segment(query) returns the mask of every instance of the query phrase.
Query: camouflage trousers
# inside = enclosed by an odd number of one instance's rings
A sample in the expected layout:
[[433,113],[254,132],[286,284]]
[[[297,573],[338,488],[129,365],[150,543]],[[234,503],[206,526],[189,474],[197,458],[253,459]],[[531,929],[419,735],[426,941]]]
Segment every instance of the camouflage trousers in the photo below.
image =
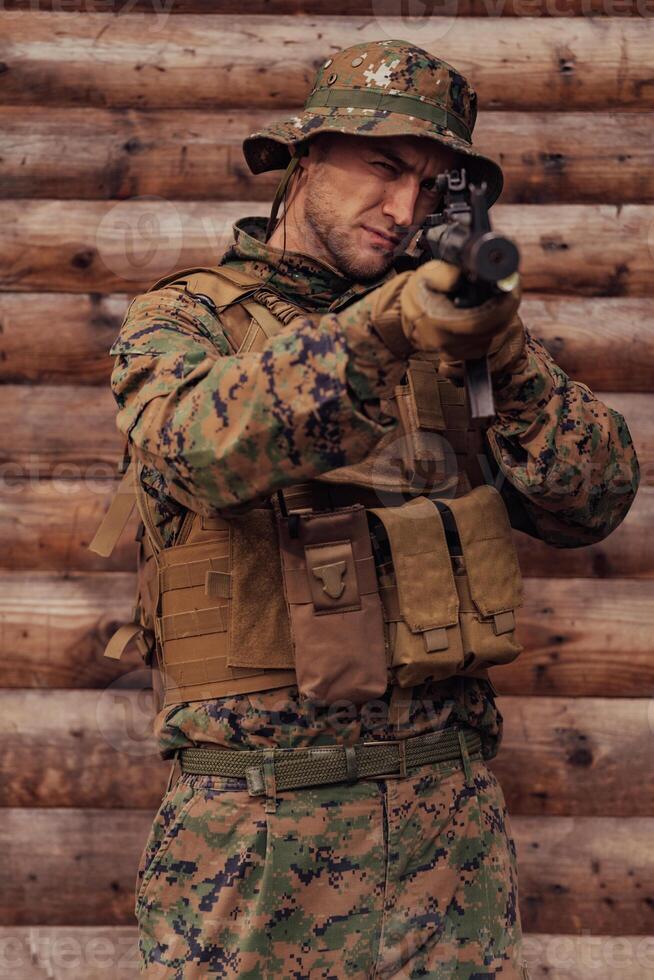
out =
[[246,980],[402,978],[428,977],[437,980],[525,980],[527,973],[522,960],[515,855],[502,789],[484,762],[467,760],[467,774],[460,762],[424,766],[405,777],[279,792],[275,812],[265,812],[263,797],[250,797],[239,780],[183,774],[166,794],[156,816],[138,869],[136,902],[141,968],[146,977],[172,980],[223,977]]

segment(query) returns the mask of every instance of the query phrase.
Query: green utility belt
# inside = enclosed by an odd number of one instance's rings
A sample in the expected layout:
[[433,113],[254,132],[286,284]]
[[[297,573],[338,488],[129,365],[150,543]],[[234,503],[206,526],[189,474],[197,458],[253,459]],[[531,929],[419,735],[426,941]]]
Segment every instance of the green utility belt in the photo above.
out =
[[357,743],[353,746],[320,746],[298,749],[279,749],[234,751],[207,747],[192,747],[181,750],[179,757],[182,772],[187,773],[239,778],[246,779],[249,795],[267,795],[269,785],[277,791],[391,776],[406,776],[408,771],[427,764],[461,760],[467,771],[467,761],[481,758],[481,740],[479,734],[471,730],[447,729],[401,740]]

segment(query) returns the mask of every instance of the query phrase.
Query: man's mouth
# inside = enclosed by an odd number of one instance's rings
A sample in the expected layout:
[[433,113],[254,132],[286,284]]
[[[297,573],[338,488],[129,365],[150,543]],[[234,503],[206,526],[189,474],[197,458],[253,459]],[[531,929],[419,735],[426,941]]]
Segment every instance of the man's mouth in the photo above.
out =
[[366,225],[362,225],[363,229],[370,235],[373,244],[380,245],[388,249],[389,251],[395,249],[402,239],[398,237]]

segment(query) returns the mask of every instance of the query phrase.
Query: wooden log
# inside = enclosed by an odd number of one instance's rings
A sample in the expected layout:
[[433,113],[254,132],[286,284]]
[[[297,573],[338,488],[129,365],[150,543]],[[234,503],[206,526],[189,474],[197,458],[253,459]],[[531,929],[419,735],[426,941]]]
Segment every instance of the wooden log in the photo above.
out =
[[[125,294],[4,293],[0,293],[0,383],[108,385],[114,361],[108,352],[119,331],[129,300]],[[558,363],[571,377],[582,380],[594,390],[645,392],[654,390],[654,301],[651,297],[635,298],[585,298],[548,296],[528,293],[523,296],[521,315],[530,332],[545,344]],[[56,345],[53,340],[50,318],[53,308],[57,310]]]
[[651,736],[652,720],[652,701],[646,697],[636,699],[543,697],[501,697],[498,703],[505,722],[503,743],[498,756],[491,764],[503,787],[510,812],[522,815],[577,816],[651,816],[654,812],[654,790],[650,793],[654,748]]
[[[123,294],[114,295],[49,293],[0,293],[0,383],[15,383],[107,385],[114,360],[108,352],[119,331],[128,303],[128,297]],[[56,335],[52,326],[53,311],[56,311]]]
[[654,826],[650,818],[520,817],[513,821],[520,870],[521,910],[523,927],[526,932],[589,932],[622,935],[647,934],[650,927],[654,864],[651,842]]
[[[0,129],[3,133],[3,168],[0,177],[0,198],[105,199],[152,195],[175,200],[272,200],[279,173],[251,175],[240,149],[244,137],[270,123],[280,112],[262,111],[237,112],[113,110],[71,107],[30,108],[28,113],[23,106],[0,106]],[[644,112],[481,112],[473,137],[478,150],[500,161],[506,177],[502,203],[646,204],[654,202],[654,151],[651,140],[652,114]],[[75,146],[75,152],[62,156],[58,149],[63,145]]]
[[136,586],[135,575],[127,573],[25,573],[10,571],[0,573],[0,687],[25,688],[105,688],[120,678],[123,687],[132,681],[142,687],[143,677],[140,673],[143,664],[135,645],[130,645],[119,662],[102,656],[106,644],[121,624],[131,621]]
[[[37,925],[125,925],[133,923],[133,892],[139,858],[151,825],[152,813],[141,810],[87,810],[7,808],[0,826],[0,842],[5,859],[0,872],[4,886],[0,892],[0,912],[5,927]],[[588,932],[630,936],[647,935],[651,925],[651,891],[654,886],[653,818],[568,817],[517,817],[512,821],[520,869],[522,922],[526,932],[563,933]]]
[[[493,682],[503,695],[553,695],[567,697],[613,697],[632,698],[650,696],[654,686],[654,665],[651,653],[651,583],[630,581],[583,582],[538,579],[526,581],[527,600],[519,615],[519,634],[526,650],[514,663],[492,671]],[[72,573],[7,571],[0,574],[0,686],[6,688],[104,688],[121,677],[123,685],[142,685],[141,660],[136,648],[129,646],[119,663],[101,657],[105,644],[119,625],[131,619],[135,589],[135,575],[117,572]],[[607,634],[606,623],[616,622],[618,627]],[[577,609],[566,593],[579,596]]]
[[[113,554],[109,559],[102,559],[87,549],[115,490],[115,481],[93,479],[69,479],[39,480],[35,473],[33,478],[24,479],[25,466],[7,463],[2,466],[0,485],[0,566],[17,571],[129,571],[134,568],[136,549],[134,542],[137,521],[134,514]],[[624,575],[641,578],[654,578],[654,560],[646,534],[652,523],[654,505],[651,493],[643,487],[623,523],[608,539],[590,547],[558,550],[526,535],[516,535],[523,570],[526,575],[571,578],[597,577],[611,579]],[[20,522],[15,520],[20,505]]]
[[654,392],[654,303],[650,308],[648,299],[549,297],[526,294],[521,305],[520,314],[526,326],[535,337],[543,342],[558,364],[573,378],[585,382],[593,391]]
[[[232,222],[245,215],[263,215],[268,209],[262,202],[176,202],[145,199],[120,202],[14,201],[0,201],[0,291],[111,292],[137,293],[151,286],[159,277],[189,266],[213,264],[232,238]],[[521,249],[523,289],[555,294],[568,293],[611,296],[651,296],[654,205],[627,205],[621,208],[607,205],[498,205],[494,228],[514,238]]]
[[542,577],[548,575],[570,578],[594,577],[600,579],[624,576],[628,578],[654,578],[654,562],[648,534],[654,523],[654,488],[642,485],[623,523],[607,538],[596,544],[580,548],[559,550],[523,533],[515,532],[515,539],[523,575],[530,577]]
[[458,18],[454,9],[451,16],[425,19],[333,17],[253,16],[162,16],[88,13],[82,18],[60,13],[17,11],[7,18],[0,54],[5,69],[0,82],[4,104],[93,105],[111,107],[165,108],[280,107],[304,103],[317,69],[327,56],[354,42],[399,36],[444,56],[473,82],[483,108],[571,109],[651,108],[654,98],[651,83],[651,23],[645,18],[580,19],[563,40],[556,18]]
[[[100,808],[126,807],[156,808],[164,792],[170,765],[159,758],[152,731],[157,702],[151,690],[134,690],[117,680],[102,691],[60,690],[56,691],[0,690],[0,731],[2,738],[0,806]],[[519,815],[564,816],[651,816],[654,812],[654,786],[650,777],[654,756],[651,737],[651,704],[650,699],[502,697],[498,706],[505,720],[504,742],[492,767],[503,786],[510,812]],[[148,683],[146,670],[134,671],[143,687]]]
[[153,812],[140,810],[84,810],[16,808],[5,810],[0,825],[0,843],[6,856],[0,869],[0,915],[5,926],[30,925],[133,925],[134,888],[139,859],[151,825]]
[[[139,980],[138,947],[138,932],[135,926],[38,926],[0,927],[0,944],[7,967],[6,971],[0,962],[0,980],[43,980],[45,975],[52,980],[70,980],[71,968],[86,980],[106,980],[109,976],[122,980]],[[574,935],[528,934],[523,937],[523,948],[531,980],[614,980],[618,974],[621,980],[645,980],[654,970],[654,936]]]
[[[653,603],[651,582],[620,579],[598,583],[591,579],[528,579],[525,583],[525,601],[518,614],[518,636],[526,651],[515,663],[492,671],[493,681],[501,693],[537,691],[542,694],[573,695],[588,691],[589,680],[597,694],[615,693],[624,685],[646,697],[651,697],[654,690],[654,671],[651,661]],[[611,681],[614,672],[615,687]]]
[[[3,785],[0,789],[0,806],[88,807],[104,808],[125,807],[156,809],[165,790],[171,764],[160,759],[152,733],[155,703],[152,690],[130,690],[118,680],[101,691],[0,691],[0,702],[6,710],[0,729],[6,741],[0,764]],[[144,688],[149,671],[138,671]]]
[[[56,479],[93,480],[98,477],[113,478],[126,441],[115,425],[117,405],[109,386],[93,387],[88,386],[6,385],[0,388],[0,426],[10,437],[0,453],[0,462],[7,470],[7,465],[18,467],[24,475],[48,475]],[[9,470],[13,479],[17,471]]]
[[[412,7],[402,19],[409,27],[414,21],[422,22],[423,18],[453,15],[460,17],[546,17],[603,16],[640,17],[651,16],[654,10],[647,0],[520,0],[435,0],[412,13]],[[243,14],[243,5],[237,0],[163,0],[158,4],[148,0],[4,0],[4,11],[48,10],[72,13],[111,12],[122,14],[140,12],[150,15],[151,20],[164,14]],[[278,16],[287,14],[316,16],[330,15],[334,16],[397,17],[398,9],[397,0],[250,0],[248,11],[250,16],[271,15]]]
[[15,571],[33,569],[63,572],[78,570],[91,571],[128,570],[135,568],[136,546],[134,542],[137,521],[134,514],[113,554],[109,559],[93,554],[88,547],[115,491],[116,481],[90,478],[79,480],[70,479],[40,480],[36,478],[12,480],[10,464],[5,464],[0,492],[0,543],[1,567]]
[[[0,388],[0,429],[6,433],[4,445],[0,451],[0,477],[10,478],[42,476],[80,480],[111,477],[122,454],[125,439],[116,427],[116,404],[109,386],[96,387],[84,386],[6,385]],[[650,423],[654,407],[654,394],[613,392],[603,393],[597,395],[606,405],[622,413],[626,420],[638,453],[643,486],[654,484],[654,437]]]

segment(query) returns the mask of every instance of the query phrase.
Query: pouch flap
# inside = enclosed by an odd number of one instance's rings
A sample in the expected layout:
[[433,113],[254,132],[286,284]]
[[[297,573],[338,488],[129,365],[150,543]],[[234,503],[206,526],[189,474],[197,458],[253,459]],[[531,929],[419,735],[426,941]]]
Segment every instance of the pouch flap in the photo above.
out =
[[[502,497],[494,487],[484,485],[474,488],[469,494],[446,501],[456,523],[464,557],[470,592],[475,605],[483,617],[489,617],[513,609],[522,603],[522,580],[508,516]],[[507,622],[498,625],[498,632],[506,631]]]
[[[435,505],[427,497],[419,497],[399,507],[370,509],[383,524],[389,539],[395,573],[400,612],[411,632],[423,632],[445,628],[458,622],[459,601],[442,520]],[[432,634],[433,641],[440,643],[439,634]]]
[[445,420],[440,395],[440,386],[438,382],[437,367],[432,361],[411,359],[407,373],[415,421],[417,428],[432,431],[437,431],[445,429]]
[[348,540],[311,545],[305,546],[305,555],[308,581],[312,602],[317,613],[337,610],[342,611],[361,608],[352,543]]

